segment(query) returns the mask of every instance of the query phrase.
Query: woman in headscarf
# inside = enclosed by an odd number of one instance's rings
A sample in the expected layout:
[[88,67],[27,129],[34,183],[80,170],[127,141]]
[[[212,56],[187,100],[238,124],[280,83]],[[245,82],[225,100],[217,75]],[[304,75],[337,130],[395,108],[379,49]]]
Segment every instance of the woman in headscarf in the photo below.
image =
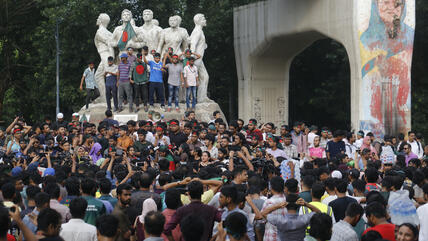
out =
[[101,151],[102,148],[100,144],[96,142],[94,142],[89,153],[90,156],[94,164],[101,158],[102,158]]
[[366,148],[370,150],[371,156],[376,155],[377,155],[377,153],[376,149],[372,146],[371,141],[371,137],[369,136],[365,136],[363,140],[363,144],[361,145],[360,150],[362,150],[366,149]]
[[148,212],[149,213],[151,211],[157,211],[157,206],[154,200],[155,199],[149,198],[143,202],[142,214],[136,218],[135,222],[134,223],[134,227],[136,231],[137,241],[144,241],[145,237],[144,230],[144,219]]

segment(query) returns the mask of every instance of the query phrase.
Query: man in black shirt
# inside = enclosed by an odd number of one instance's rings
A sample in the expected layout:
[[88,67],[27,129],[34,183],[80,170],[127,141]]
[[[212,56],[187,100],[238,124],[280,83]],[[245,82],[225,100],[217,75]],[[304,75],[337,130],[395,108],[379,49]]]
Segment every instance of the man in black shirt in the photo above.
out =
[[337,154],[341,153],[344,154],[345,152],[345,143],[342,141],[345,137],[344,131],[340,130],[336,130],[333,135],[333,140],[328,142],[326,148],[326,154],[328,159],[331,160],[335,158]]
[[187,136],[182,132],[180,131],[179,122],[179,121],[174,119],[169,122],[169,135],[170,141],[173,146],[177,148],[187,141],[188,140],[188,136]]
[[344,219],[346,210],[349,204],[352,203],[358,203],[357,200],[351,197],[346,196],[347,187],[348,185],[346,181],[342,179],[338,180],[336,185],[335,190],[337,197],[338,198],[334,200],[329,203],[329,206],[331,206],[335,217],[335,221],[338,222],[343,219]]

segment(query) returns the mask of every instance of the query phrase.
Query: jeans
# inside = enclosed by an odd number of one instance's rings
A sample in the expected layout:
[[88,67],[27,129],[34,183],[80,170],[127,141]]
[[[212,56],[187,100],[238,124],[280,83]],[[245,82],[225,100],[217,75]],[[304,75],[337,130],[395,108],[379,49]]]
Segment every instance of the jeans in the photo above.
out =
[[132,90],[131,83],[129,82],[119,82],[118,90],[119,94],[119,108],[122,108],[123,102],[125,97],[123,96],[126,94],[129,105],[130,110],[132,110],[133,102],[132,94]]
[[149,99],[150,105],[153,105],[154,103],[154,92],[156,92],[157,98],[157,100],[159,100],[161,104],[161,106],[164,106],[165,100],[164,96],[164,92],[163,83],[157,82],[150,82],[149,87]]
[[188,88],[187,86],[186,93],[186,104],[187,108],[189,108],[190,102],[190,94],[192,94],[192,108],[196,108],[195,107],[197,100],[196,92],[197,88],[196,86],[189,86]]
[[136,107],[138,108],[140,103],[139,101],[141,97],[144,106],[147,106],[148,100],[148,83],[142,84],[136,84],[135,82],[134,86],[134,90]]
[[107,85],[105,86],[106,90],[106,96],[107,106],[108,110],[111,110],[111,98],[113,97],[114,108],[117,109],[118,107],[117,87],[116,85],[111,85],[113,86]]
[[180,107],[179,106],[179,86],[168,85],[169,92],[168,101],[168,107],[171,107],[172,103],[173,98],[174,99],[176,108]]
[[99,92],[98,88],[94,88],[94,89],[87,88],[86,91],[86,110],[89,106],[90,101],[93,101],[100,96],[100,92]]

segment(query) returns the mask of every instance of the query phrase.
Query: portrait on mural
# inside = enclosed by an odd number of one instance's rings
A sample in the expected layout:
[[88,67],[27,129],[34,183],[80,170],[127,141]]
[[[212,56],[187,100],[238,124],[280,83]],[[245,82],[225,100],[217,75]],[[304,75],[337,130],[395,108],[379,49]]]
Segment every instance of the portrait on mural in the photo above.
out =
[[[361,99],[362,105],[363,118],[360,124],[360,128],[364,130],[374,131],[377,136],[382,136],[385,134],[397,134],[397,132],[406,132],[410,127],[411,67],[414,33],[414,0],[370,0],[370,4],[366,4],[370,10],[370,14],[367,20],[362,19],[360,26],[360,45],[362,66],[361,72],[363,81],[362,85],[365,97]],[[359,5],[360,9],[364,9],[364,6]],[[407,17],[410,12],[411,18]]]

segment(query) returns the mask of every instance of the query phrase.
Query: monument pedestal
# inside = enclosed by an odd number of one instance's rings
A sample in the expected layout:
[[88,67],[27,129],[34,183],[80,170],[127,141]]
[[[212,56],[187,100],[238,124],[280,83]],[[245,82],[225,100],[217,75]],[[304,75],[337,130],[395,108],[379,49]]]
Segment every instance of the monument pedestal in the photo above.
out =
[[[107,109],[106,103],[91,103],[86,111],[85,105],[79,112],[80,117],[86,116],[87,120],[93,123],[98,123],[105,119],[105,112]],[[212,116],[213,112],[217,110],[221,112],[224,120],[226,120],[222,111],[217,103],[213,101],[197,104],[195,109],[196,119],[201,122],[209,122],[213,118]],[[132,120],[148,120],[148,112],[145,112],[143,106],[140,106],[140,109],[138,113],[130,112],[127,105],[122,112],[113,112],[113,118],[119,121],[120,124],[126,124],[127,121]],[[153,108],[149,108],[149,111],[154,111],[159,113],[164,116],[164,120],[168,121],[172,119],[176,119],[180,121],[184,115],[186,108],[186,104],[180,103],[180,110],[178,113],[175,109],[175,106],[172,107],[171,112],[164,111],[161,109],[159,104],[155,104]],[[135,111],[135,105],[134,108]]]

